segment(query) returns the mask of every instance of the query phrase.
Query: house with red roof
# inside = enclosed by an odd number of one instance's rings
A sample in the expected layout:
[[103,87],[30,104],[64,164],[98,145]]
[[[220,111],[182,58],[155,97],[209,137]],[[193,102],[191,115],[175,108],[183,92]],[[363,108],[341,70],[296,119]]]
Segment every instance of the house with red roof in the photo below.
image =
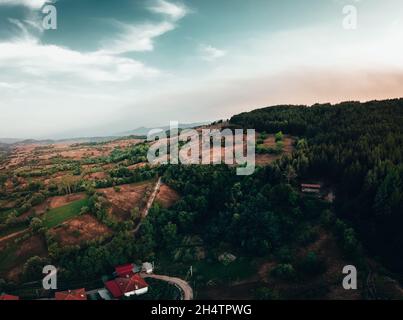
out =
[[3,294],[1,295],[0,296],[0,301],[3,300],[12,301],[19,300],[19,298],[20,297],[11,295]]
[[82,289],[70,290],[62,292],[56,292],[55,295],[55,300],[87,300],[86,290],[83,288]]
[[115,276],[120,277],[125,277],[134,275],[137,271],[136,270],[136,266],[132,263],[128,263],[130,264],[127,264],[115,267]]
[[148,290],[148,285],[145,281],[140,275],[136,274],[127,274],[126,276],[117,278],[106,282],[105,285],[108,290],[116,300],[123,297],[129,297],[135,295],[140,295],[145,294]]

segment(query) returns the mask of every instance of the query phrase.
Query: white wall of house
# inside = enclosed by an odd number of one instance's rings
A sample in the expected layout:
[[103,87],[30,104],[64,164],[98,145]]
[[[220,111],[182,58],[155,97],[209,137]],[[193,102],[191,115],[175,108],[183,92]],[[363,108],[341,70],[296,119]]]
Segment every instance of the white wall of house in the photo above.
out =
[[148,292],[148,287],[143,288],[139,289],[138,289],[134,291],[128,292],[124,294],[127,298],[128,297],[135,295],[140,295],[144,294]]
[[139,289],[135,291],[136,296],[137,295],[141,295],[144,294],[148,292],[148,287],[144,287],[146,288]]

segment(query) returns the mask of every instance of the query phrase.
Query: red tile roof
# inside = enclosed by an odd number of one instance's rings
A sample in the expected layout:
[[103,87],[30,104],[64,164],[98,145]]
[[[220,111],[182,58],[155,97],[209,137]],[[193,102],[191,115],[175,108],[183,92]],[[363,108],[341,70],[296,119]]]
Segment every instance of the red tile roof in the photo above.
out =
[[0,295],[0,300],[10,300],[8,301],[15,300],[19,300],[19,297],[17,296],[10,295],[4,294],[2,295]]
[[134,271],[134,264],[126,264],[124,265],[123,265],[115,267],[115,271],[118,277],[126,277],[127,275],[131,275],[130,276],[134,274],[133,269]]
[[106,288],[110,291],[114,298],[121,298],[124,294],[132,292],[148,287],[148,284],[137,274],[131,275],[133,276],[120,277],[105,283]]
[[118,285],[115,281],[116,280],[110,280],[105,283],[105,286],[112,295],[115,298],[119,298],[123,296],[123,294],[120,289]]
[[55,299],[58,300],[87,300],[86,292],[84,288],[80,289],[72,290],[70,290],[62,292],[56,292],[55,295]]

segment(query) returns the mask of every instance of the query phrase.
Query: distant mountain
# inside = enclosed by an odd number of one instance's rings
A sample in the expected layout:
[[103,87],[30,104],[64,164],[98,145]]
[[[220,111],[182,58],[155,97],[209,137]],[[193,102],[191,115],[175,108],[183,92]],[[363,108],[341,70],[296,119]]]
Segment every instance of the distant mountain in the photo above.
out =
[[[148,134],[152,129],[161,129],[162,131],[166,131],[170,129],[170,127],[168,126],[162,126],[160,127],[151,128],[145,127],[140,127],[133,130],[128,131],[119,133],[116,135],[121,136],[128,136],[132,135],[139,136],[144,136]],[[199,123],[179,124],[178,128],[183,129],[188,129],[208,124],[211,122],[199,122]]]
[[0,143],[5,144],[12,144],[22,141],[23,139],[7,138],[0,138]]
[[[140,127],[133,130],[128,131],[115,134],[110,136],[90,137],[67,138],[63,139],[27,139],[5,138],[0,138],[0,144],[14,145],[35,144],[51,144],[63,142],[68,143],[80,143],[99,142],[103,142],[129,136],[146,136],[152,128]],[[198,122],[200,123],[179,124],[179,129],[185,129],[192,128],[208,124],[211,122]],[[158,129],[162,129],[164,131],[171,129],[169,126],[158,127]]]
[[117,139],[122,136],[108,136],[106,137],[83,137],[77,138],[55,139],[22,139],[4,138],[0,138],[0,145],[17,145],[38,144],[47,144],[62,143],[60,142],[67,143],[80,143],[99,142],[103,142]]

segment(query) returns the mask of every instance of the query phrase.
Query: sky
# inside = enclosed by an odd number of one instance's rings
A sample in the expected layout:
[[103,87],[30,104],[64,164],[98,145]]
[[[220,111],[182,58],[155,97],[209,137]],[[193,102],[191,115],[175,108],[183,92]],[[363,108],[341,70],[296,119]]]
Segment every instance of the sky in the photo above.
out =
[[[136,0],[59,0],[52,3],[57,11],[57,30],[44,30],[43,21],[47,15],[42,12],[43,6],[50,3],[45,0],[0,0],[0,138],[58,138],[112,135],[142,126],[156,127],[169,125],[169,120],[184,123],[211,121],[228,118],[238,113],[276,104],[304,104],[394,98],[403,96],[403,2],[399,0]],[[356,29],[345,29],[346,16],[351,17],[351,5],[357,11]]]

